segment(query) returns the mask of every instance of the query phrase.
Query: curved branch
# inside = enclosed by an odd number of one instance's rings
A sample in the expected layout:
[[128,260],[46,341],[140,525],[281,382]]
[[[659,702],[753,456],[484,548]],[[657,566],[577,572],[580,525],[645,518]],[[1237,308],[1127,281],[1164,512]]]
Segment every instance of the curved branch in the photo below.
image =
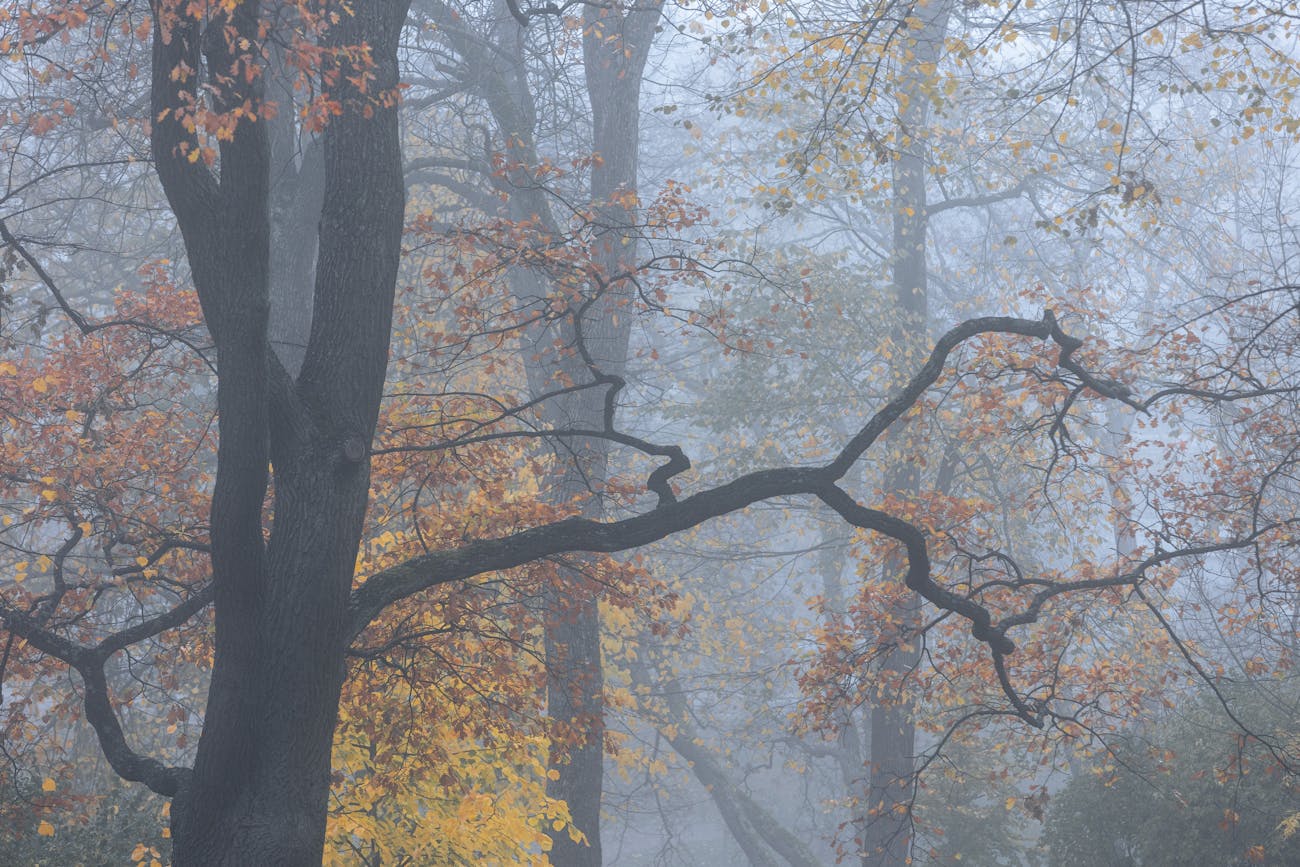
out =
[[[885,431],[915,405],[923,393],[941,376],[948,356],[964,341],[984,333],[1016,334],[1054,341],[1061,349],[1059,363],[1099,393],[1132,402],[1127,389],[1092,376],[1070,357],[1083,343],[1063,333],[1049,309],[1039,321],[1010,317],[986,317],[962,322],[940,337],[928,360],[895,397],[876,413],[831,463],[821,467],[787,467],[754,472],[679,501],[661,496],[658,506],[649,512],[609,523],[575,517],[494,539],[475,541],[458,548],[421,555],[373,575],[353,592],[350,607],[352,636],[358,634],[391,603],[437,585],[524,565],[545,557],[577,551],[609,553],[639,547],[766,499],[802,495],[819,496],[853,525],[876,530],[905,542],[909,556],[908,586],[939,607],[959,613],[971,621],[973,635],[999,653],[1012,653],[1016,647],[993,623],[988,611],[976,602],[949,592],[932,581],[924,534],[903,520],[862,506],[834,485]],[[669,461],[656,481],[667,487]]]
[[213,596],[213,586],[209,583],[198,593],[190,597],[171,609],[133,626],[115,633],[102,640],[90,652],[103,660],[122,649],[183,625],[212,602]]
[[1015,644],[1006,636],[1004,631],[993,624],[991,615],[986,608],[968,597],[959,596],[933,581],[924,533],[909,522],[880,511],[862,506],[836,485],[828,483],[815,492],[823,502],[853,526],[882,533],[904,544],[907,552],[908,568],[905,577],[906,586],[940,608],[958,613],[972,623],[972,636],[986,643],[997,653],[1007,654],[1015,652]]
[[964,342],[978,335],[991,333],[1014,334],[1054,341],[1060,348],[1059,366],[1075,374],[1084,385],[1103,396],[1121,400],[1144,413],[1147,409],[1132,398],[1128,388],[1120,384],[1093,376],[1072,357],[1074,352],[1082,346],[1082,341],[1067,334],[1061,329],[1052,311],[1048,309],[1038,321],[1014,317],[983,317],[967,320],[952,328],[938,339],[928,359],[897,395],[872,417],[827,467],[835,479],[839,478],[905,413],[914,406],[924,392],[939,379],[950,354]]
[[135,752],[128,744],[110,699],[102,660],[89,653],[82,663],[74,666],[83,679],[85,692],[84,699],[86,718],[95,731],[102,750],[114,771],[123,779],[142,783],[155,792],[166,797],[173,797],[189,777],[190,771],[187,767],[167,766],[154,759]]
[[109,636],[94,647],[85,647],[42,627],[34,616],[0,605],[0,624],[30,645],[70,666],[81,676],[84,688],[83,700],[87,722],[92,726],[105,756],[116,773],[125,780],[142,783],[158,794],[168,797],[174,796],[188,777],[190,768],[169,766],[133,750],[128,743],[111,701],[104,665],[114,652],[182,624],[211,601],[211,588],[206,589],[170,610],[130,628]]

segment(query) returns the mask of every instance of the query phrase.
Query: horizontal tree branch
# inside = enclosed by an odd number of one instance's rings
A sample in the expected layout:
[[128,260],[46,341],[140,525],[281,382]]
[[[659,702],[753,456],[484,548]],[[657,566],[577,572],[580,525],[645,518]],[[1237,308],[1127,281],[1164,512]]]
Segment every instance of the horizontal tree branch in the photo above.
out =
[[926,206],[926,216],[931,217],[942,212],[959,208],[970,207],[982,207],[1020,197],[1029,189],[1037,176],[1032,173],[1010,188],[982,195],[949,198]]
[[[1141,408],[1124,387],[1092,375],[1071,357],[1083,342],[1064,333],[1049,309],[1039,321],[1013,317],[986,317],[964,321],[940,337],[926,362],[892,400],[879,410],[831,462],[821,467],[790,467],[758,471],[678,501],[661,496],[658,506],[649,512],[612,522],[572,518],[494,539],[475,541],[458,548],[421,555],[374,574],[352,593],[350,630],[355,637],[388,606],[408,596],[434,586],[490,572],[514,568],[549,556],[580,551],[609,553],[639,547],[767,499],[804,495],[819,497],[853,525],[882,532],[905,543],[909,557],[908,586],[940,607],[971,619],[974,636],[989,643],[997,654],[1015,650],[1003,631],[994,628],[988,611],[976,602],[953,594],[933,583],[923,533],[905,521],[860,505],[835,485],[876,440],[918,402],[922,394],[940,378],[949,355],[964,342],[983,333],[1015,334],[1053,341],[1060,347],[1058,365],[1073,372],[1085,387]],[[660,476],[657,486],[668,481]]]

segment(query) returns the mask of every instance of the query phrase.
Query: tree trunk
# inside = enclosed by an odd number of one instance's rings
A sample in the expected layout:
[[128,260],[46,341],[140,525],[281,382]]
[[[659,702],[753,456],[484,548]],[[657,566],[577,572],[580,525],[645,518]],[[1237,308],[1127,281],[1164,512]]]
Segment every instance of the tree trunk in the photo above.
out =
[[[218,464],[210,520],[215,628],[213,675],[194,766],[177,787],[171,812],[175,865],[320,865],[324,843],[333,735],[350,631],[348,601],[370,487],[367,451],[373,438],[386,369],[394,290],[403,225],[404,193],[396,107],[397,37],[406,14],[404,2],[341,8],[323,40],[333,50],[322,74],[326,92],[341,108],[323,136],[323,199],[318,231],[320,254],[310,312],[311,329],[296,382],[271,349],[270,137],[265,122],[243,121],[220,147],[215,176],[202,161],[186,158],[202,143],[184,118],[194,77],[175,70],[201,68],[200,47],[211,80],[225,83],[213,98],[217,110],[263,102],[263,75],[244,75],[245,66],[260,63],[259,4],[246,1],[203,22],[195,9],[156,0],[153,68],[154,160],[184,237],[195,284],[218,354]],[[269,541],[265,540],[268,463],[274,466],[275,487]],[[344,49],[363,44],[371,48],[368,61]],[[369,63],[363,76],[352,64]]]
[[729,831],[740,847],[751,867],[776,867],[782,861],[790,867],[822,867],[821,863],[802,840],[779,820],[734,783],[714,753],[707,747],[690,721],[684,693],[676,677],[668,677],[658,688],[668,708],[671,727],[659,727],[660,733],[689,765],[692,773],[709,794]]
[[[192,782],[178,794],[172,809],[175,865],[320,865],[330,784],[330,757],[346,648],[346,606],[367,497],[368,475],[362,465],[340,473],[324,453],[295,471],[276,473],[275,530],[267,550],[268,582],[255,620],[234,626],[261,664],[214,678]],[[230,635],[231,627],[218,620],[218,630]],[[225,730],[229,736],[217,741],[211,734]]]
[[[898,382],[903,382],[924,360],[928,321],[927,210],[925,145],[932,87],[917,70],[932,69],[940,57],[953,0],[931,0],[916,5],[912,12],[923,22],[907,47],[906,69],[901,71],[899,124],[892,162],[893,215],[892,280],[897,318],[892,337]],[[911,811],[914,787],[915,728],[909,703],[890,701],[871,708],[869,782],[866,820],[861,847],[863,867],[900,867],[909,861],[911,845]],[[894,454],[883,488],[903,500],[913,499],[920,491],[920,467],[909,455],[920,445],[906,426],[891,437]],[[919,644],[909,635],[902,645],[891,651],[882,668],[883,677],[898,680],[919,663]],[[909,594],[893,616],[905,635],[919,622],[920,598]],[[908,568],[906,556],[901,553],[884,564],[883,580],[902,584]]]
[[[591,5],[584,8],[584,68],[593,121],[593,149],[597,158],[592,168],[591,199],[598,225],[593,259],[601,282],[588,290],[599,299],[560,335],[563,346],[574,348],[579,341],[602,374],[621,376],[626,363],[632,316],[630,292],[618,275],[635,263],[637,248],[635,232],[641,78],[662,5],[654,1],[634,10]],[[600,811],[603,788],[604,722],[604,682],[600,649],[601,629],[597,596],[584,587],[580,567],[562,570],[562,582],[544,595],[548,715],[562,736],[553,746],[547,763],[557,774],[548,783],[548,796],[565,800],[573,823],[586,840],[575,842],[566,829],[551,830],[550,860],[559,867],[599,867],[602,862]],[[583,517],[600,517],[604,511],[598,493],[606,478],[609,455],[608,440],[570,442],[574,454],[552,488],[555,500],[566,503],[580,501]],[[590,383],[593,374],[576,352],[555,352],[552,334],[542,333],[533,345],[536,361],[528,367],[534,397],[566,383]],[[605,385],[547,403],[546,416],[551,425],[597,429],[604,428]]]
[[[629,293],[617,275],[634,262],[640,83],[662,4],[657,0],[631,8],[620,4],[584,6],[584,69],[593,122],[593,160],[590,199],[597,223],[593,261],[597,277],[586,291],[592,303],[560,320],[536,323],[526,335],[522,346],[531,397],[535,400],[562,389],[594,383],[594,374],[578,351],[579,342],[601,375],[621,376],[625,364],[631,323]],[[558,734],[547,762],[558,777],[548,782],[548,795],[567,802],[572,821],[586,841],[573,842],[569,829],[551,830],[550,861],[563,867],[597,867],[601,864],[600,807],[603,785],[603,674],[600,657],[600,624],[596,594],[583,577],[583,557],[561,566],[558,584],[545,591],[539,605],[544,617],[548,714]],[[475,33],[446,5],[428,2],[427,9],[455,51],[475,73],[474,89],[483,95],[502,140],[508,166],[497,187],[507,198],[510,219],[559,236],[568,217],[556,218],[545,183],[532,174],[540,161],[535,139],[538,113],[525,64],[524,23],[498,21],[491,33]],[[553,503],[576,507],[584,518],[599,518],[605,513],[598,495],[606,477],[610,449],[604,439],[564,438],[556,450],[562,457],[547,494]],[[543,400],[539,410],[545,427],[603,429],[607,382]],[[547,277],[539,271],[516,268],[508,276],[522,308],[539,311],[549,303]]]

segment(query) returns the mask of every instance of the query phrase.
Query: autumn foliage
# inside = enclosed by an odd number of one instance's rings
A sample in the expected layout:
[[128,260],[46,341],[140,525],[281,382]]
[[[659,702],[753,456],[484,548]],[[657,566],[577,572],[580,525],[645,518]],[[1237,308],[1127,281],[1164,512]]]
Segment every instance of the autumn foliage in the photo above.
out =
[[[1250,184],[1295,193],[1292,19],[1260,9],[1125,12],[1064,2],[887,2],[844,11],[766,2],[703,8],[417,4],[156,2],[0,6],[8,185],[0,196],[0,809],[15,847],[104,846],[139,864],[251,862],[548,864],[551,848],[591,843],[553,786],[589,739],[606,753],[627,828],[650,800],[666,825],[681,791],[707,799],[753,863],[879,862],[895,839],[919,860],[958,861],[991,815],[1051,864],[1137,768],[1170,791],[1268,778],[1254,816],[1220,810],[1225,857],[1265,864],[1294,849],[1297,814],[1270,812],[1295,785],[1296,526],[1297,322],[1288,208],[1248,199]],[[696,77],[679,42],[659,59],[685,81],[634,93],[671,156],[608,123],[598,96],[652,51],[627,34],[690,40]],[[584,691],[553,636],[594,617],[599,708],[560,719],[548,715],[547,690]],[[884,735],[901,734],[898,779],[880,784]],[[794,780],[826,818],[782,815]],[[1259,154],[1257,173],[1233,179],[1215,164]],[[157,794],[132,798],[100,784],[112,772]],[[1208,745],[1187,733],[1187,716],[1230,733]],[[595,149],[586,134],[628,138],[629,154]],[[1165,845],[1130,828],[1124,840],[1150,854]]]

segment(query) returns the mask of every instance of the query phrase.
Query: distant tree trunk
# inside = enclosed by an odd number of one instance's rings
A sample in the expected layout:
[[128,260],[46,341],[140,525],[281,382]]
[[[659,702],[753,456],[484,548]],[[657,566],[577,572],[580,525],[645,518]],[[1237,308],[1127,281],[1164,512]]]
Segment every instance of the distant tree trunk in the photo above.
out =
[[[927,213],[925,139],[929,119],[931,82],[924,81],[925,73],[912,70],[933,69],[942,53],[944,35],[953,6],[952,0],[931,0],[914,5],[912,12],[923,24],[908,37],[906,67],[900,74],[898,138],[892,156],[892,284],[897,319],[892,334],[898,381],[903,382],[921,364],[926,344],[928,317]],[[861,853],[862,867],[900,867],[909,861],[911,842],[911,806],[915,765],[915,731],[910,704],[889,702],[871,708],[869,781]],[[920,445],[904,426],[890,439],[895,452],[884,482],[884,490],[907,501],[920,492],[920,466],[908,456]],[[899,678],[919,663],[919,644],[912,638],[891,652],[881,669],[884,677]],[[919,622],[920,598],[909,594],[892,617],[907,632]],[[906,557],[901,554],[884,563],[883,580],[901,584],[907,569]]]
[[[837,767],[845,793],[852,793],[860,789],[867,755],[859,716],[847,702],[841,702],[835,709],[837,741],[831,753]],[[849,610],[849,598],[844,585],[843,574],[852,539],[832,522],[823,536],[817,560],[817,570],[822,579],[823,595],[833,619],[846,616]],[[850,812],[849,825],[855,840],[861,846],[869,820],[866,798],[850,799]]]
[[822,867],[821,863],[801,839],[744,791],[734,784],[712,750],[705,746],[688,717],[686,702],[680,683],[672,677],[658,686],[669,712],[673,731],[660,730],[676,753],[688,762],[692,773],[709,794],[733,838],[741,848],[751,867],[778,867],[782,862],[790,867]]
[[[565,385],[592,382],[592,373],[575,349],[578,339],[602,374],[621,376],[625,367],[631,323],[630,294],[619,274],[634,264],[637,252],[636,205],[641,77],[662,6],[655,1],[627,12],[618,5],[584,7],[584,66],[593,122],[593,148],[596,158],[592,169],[590,199],[598,223],[593,262],[603,284],[588,287],[600,297],[582,314],[580,324],[567,319],[558,330],[538,328],[532,331],[527,369],[531,392],[535,398]],[[547,762],[557,777],[548,782],[548,795],[566,801],[573,825],[585,836],[585,842],[574,842],[567,829],[552,830],[551,862],[562,867],[598,867],[601,863],[600,810],[603,788],[604,714],[598,597],[586,589],[580,560],[561,570],[561,583],[548,589],[541,603],[545,612],[544,646],[547,670],[547,710],[558,734]],[[607,440],[566,440],[569,452],[551,486],[551,498],[558,503],[578,503],[584,518],[604,515],[598,492],[606,479],[610,448]],[[546,401],[543,420],[554,427],[603,428],[606,386],[600,386]],[[548,205],[537,190],[524,188],[512,195],[512,209],[518,219],[551,218]],[[516,286],[535,300],[545,293],[539,276],[516,275]],[[497,119],[505,133],[506,111],[523,118],[529,111],[497,110]]]
[[[639,97],[642,75],[662,6],[657,0],[639,7],[584,6],[584,69],[593,122],[593,147],[596,157],[591,176],[591,202],[599,223],[594,265],[609,285],[591,288],[604,294],[582,319],[584,346],[603,373],[621,376],[626,363],[632,316],[629,289],[617,276],[635,263],[637,251],[636,203],[640,121]],[[596,596],[585,592],[576,599],[562,587],[553,589],[544,601],[548,613],[545,634],[548,715],[561,730],[571,733],[570,743],[555,743],[547,764],[559,775],[548,782],[548,794],[567,802],[574,825],[586,836],[586,845],[574,842],[565,830],[552,831],[551,861],[559,867],[601,867],[600,812],[603,789],[604,724],[603,671],[600,653],[601,626]],[[605,480],[609,455],[608,441],[574,443],[576,456],[555,487],[559,499],[581,498],[583,515],[595,518],[603,513],[602,502],[589,492]],[[560,409],[562,423],[587,428],[603,428],[604,388],[594,388]],[[591,374],[572,352],[557,361],[542,389],[555,388],[557,374],[571,382],[590,381]]]
[[[561,389],[593,382],[593,374],[577,350],[578,338],[601,374],[620,376],[626,363],[631,322],[629,292],[619,274],[634,263],[637,254],[636,203],[641,78],[662,8],[661,0],[639,5],[595,4],[584,6],[583,28],[584,67],[593,126],[590,201],[597,223],[593,265],[599,279],[586,289],[598,298],[582,312],[580,324],[571,317],[536,324],[526,332],[522,348],[531,396],[536,399]],[[589,558],[573,557],[543,599],[548,714],[558,732],[547,764],[559,777],[548,782],[548,795],[567,802],[573,824],[587,839],[575,844],[567,829],[552,830],[551,862],[564,867],[597,867],[601,864],[600,807],[603,785],[604,721],[599,612],[596,596],[582,576]],[[558,236],[568,217],[556,218],[545,185],[531,174],[540,161],[536,143],[537,110],[524,60],[523,26],[502,17],[488,33],[474,33],[448,5],[426,1],[425,6],[453,48],[475,72],[474,89],[483,95],[503,143],[509,168],[495,183],[507,199],[509,218]],[[597,518],[604,514],[598,493],[607,476],[609,442],[601,439],[567,438],[556,444],[560,462],[547,493],[553,504],[576,505],[582,517]],[[606,384],[546,399],[540,409],[543,423],[552,428],[603,428]],[[546,274],[520,267],[509,274],[513,291],[525,309],[540,309],[550,292]]]

